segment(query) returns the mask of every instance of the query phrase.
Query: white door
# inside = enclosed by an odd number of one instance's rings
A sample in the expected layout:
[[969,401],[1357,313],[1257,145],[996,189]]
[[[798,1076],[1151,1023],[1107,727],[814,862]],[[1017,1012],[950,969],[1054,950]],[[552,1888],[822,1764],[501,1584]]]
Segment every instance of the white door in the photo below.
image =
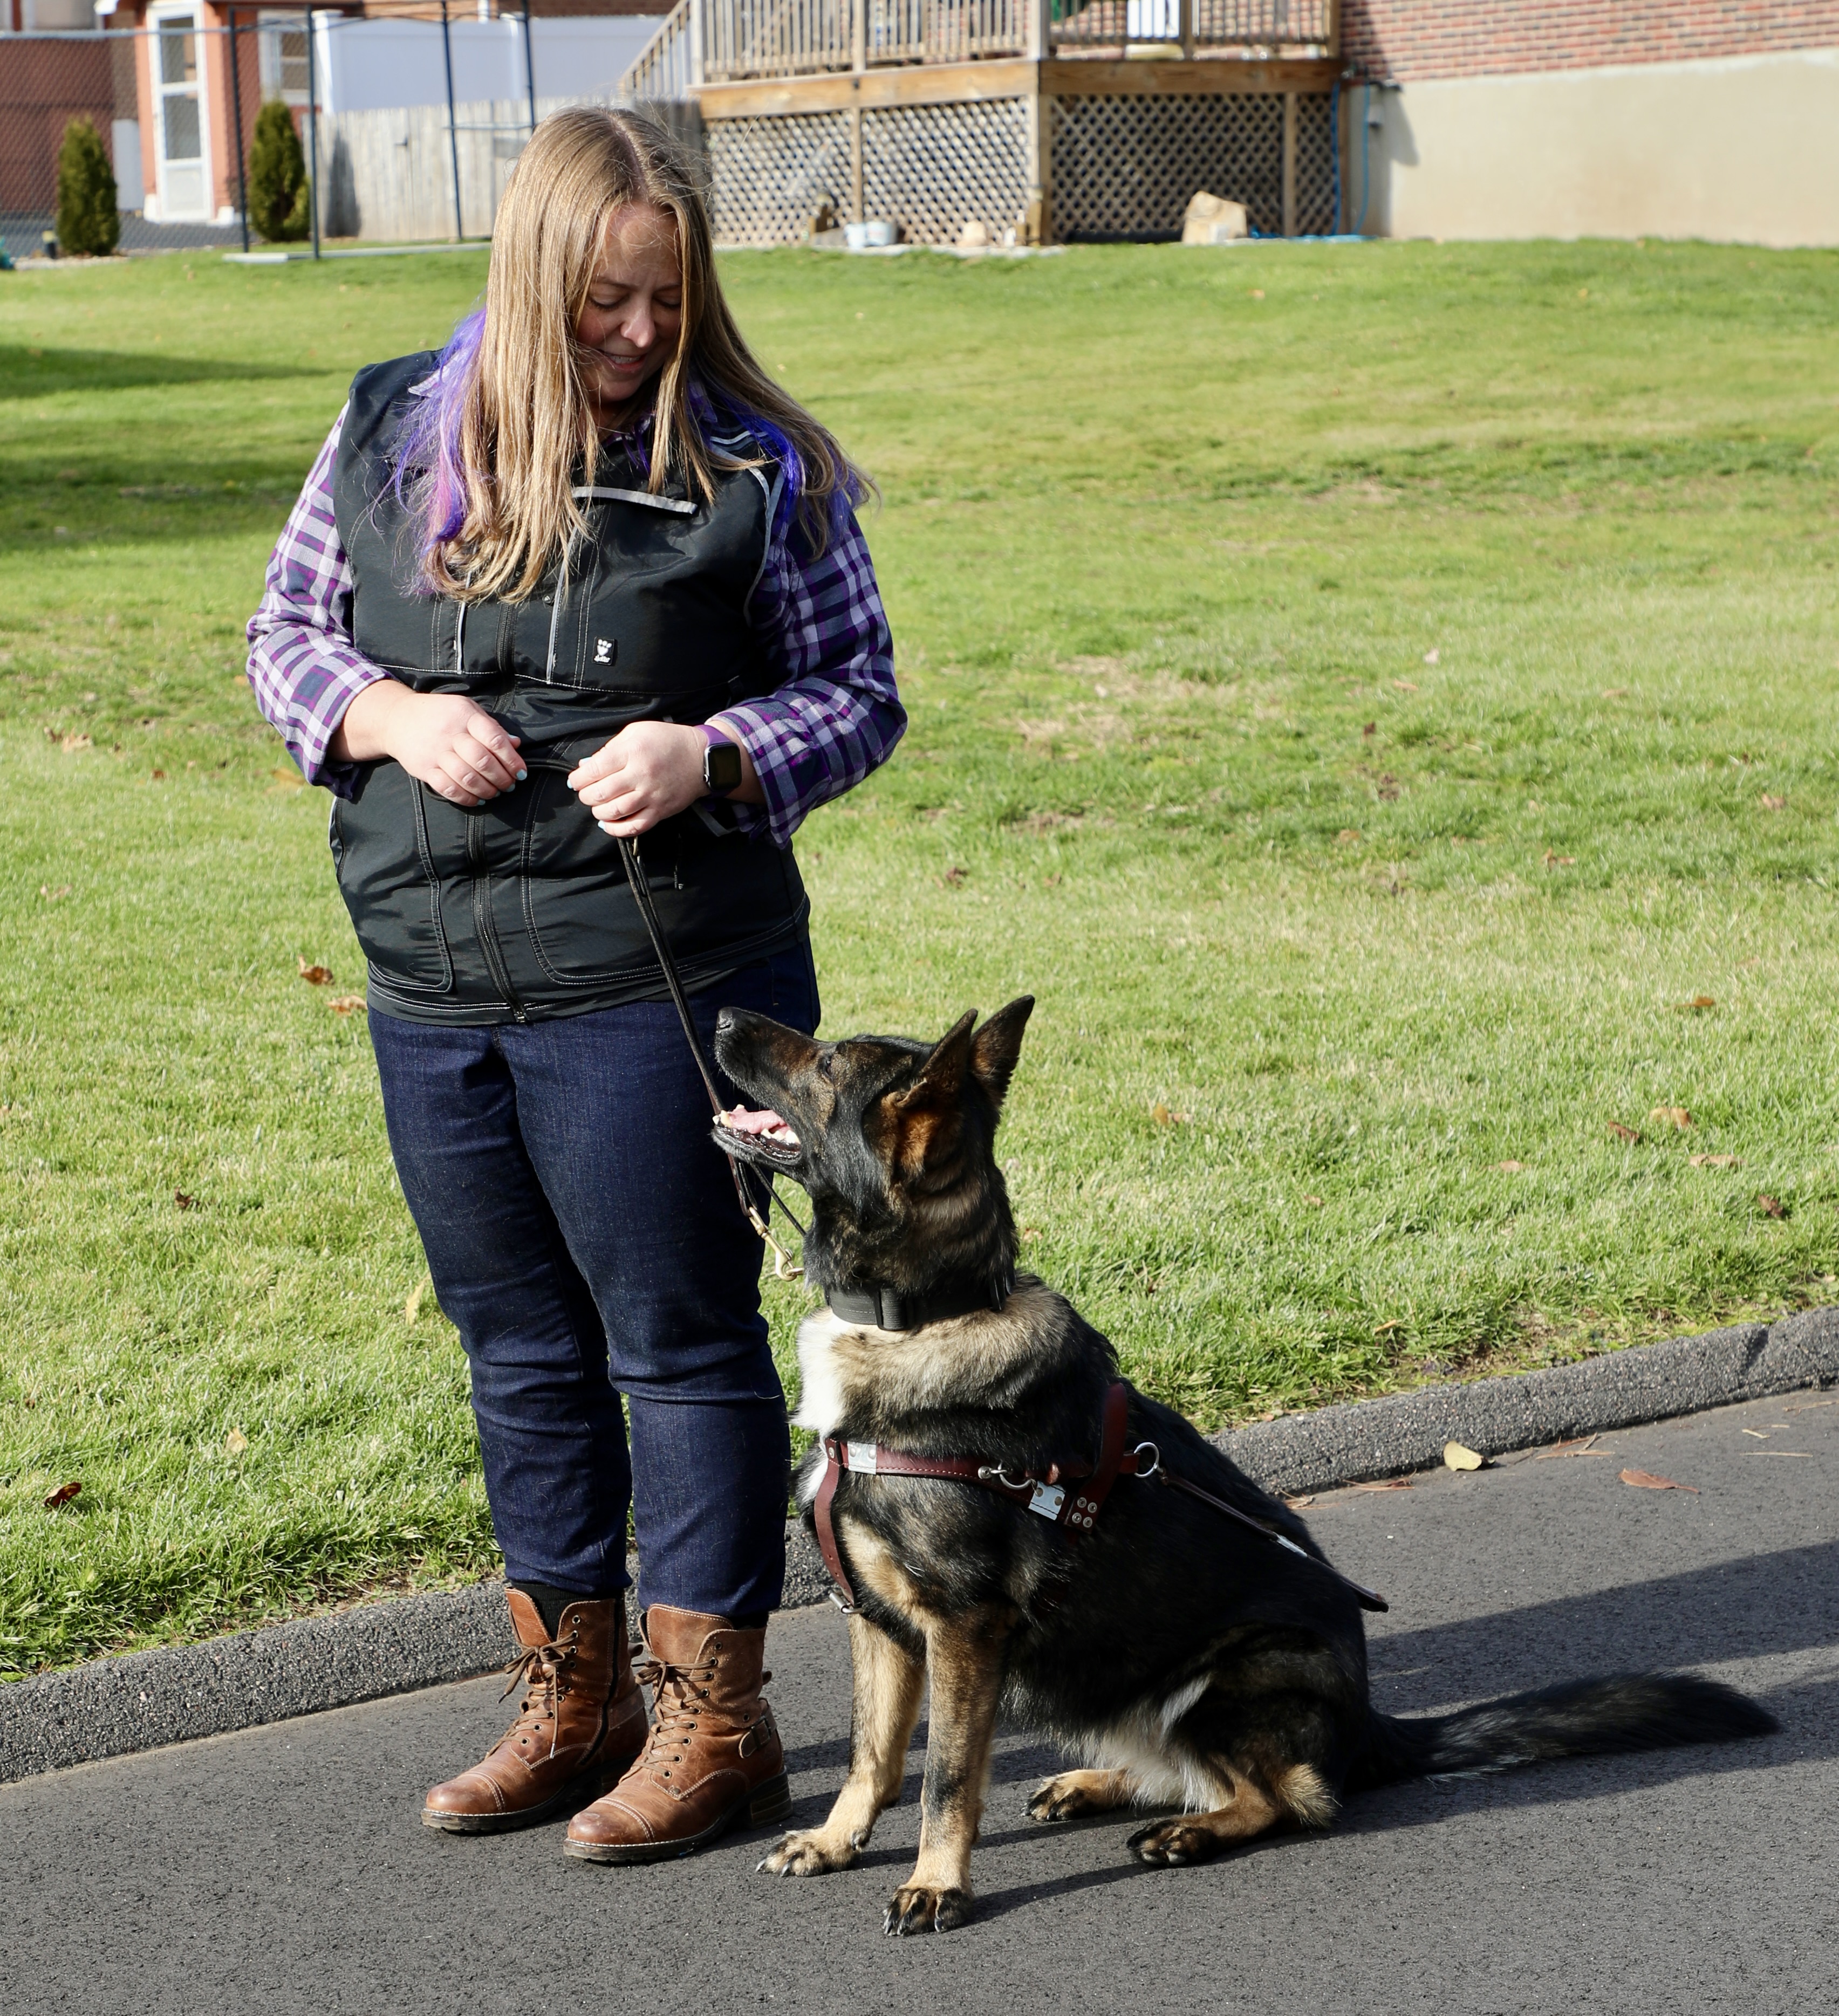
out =
[[162,220],[202,220],[211,216],[209,168],[201,94],[200,39],[193,14],[186,13],[155,16],[153,60],[156,115],[156,144],[160,215]]

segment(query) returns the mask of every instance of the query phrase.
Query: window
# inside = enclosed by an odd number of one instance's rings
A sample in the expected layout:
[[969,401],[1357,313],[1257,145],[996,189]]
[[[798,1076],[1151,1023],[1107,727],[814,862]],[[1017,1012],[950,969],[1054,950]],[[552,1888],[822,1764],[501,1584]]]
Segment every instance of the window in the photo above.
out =
[[304,23],[297,17],[265,16],[261,24],[259,45],[261,92],[265,101],[278,99],[290,106],[307,106],[309,82],[308,41]]

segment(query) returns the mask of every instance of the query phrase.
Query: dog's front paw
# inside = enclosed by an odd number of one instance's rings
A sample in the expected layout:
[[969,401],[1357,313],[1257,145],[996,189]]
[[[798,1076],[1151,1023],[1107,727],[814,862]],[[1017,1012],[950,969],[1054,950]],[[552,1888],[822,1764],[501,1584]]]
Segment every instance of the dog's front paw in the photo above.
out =
[[756,1865],[758,1870],[783,1876],[810,1876],[842,1870],[852,1865],[858,1857],[859,1844],[847,1838],[837,1838],[823,1829],[788,1832]]
[[915,1882],[902,1886],[890,1900],[884,1918],[884,1931],[891,1937],[931,1931],[947,1931],[965,1924],[972,1913],[972,1898],[968,1890],[954,1887],[940,1888]]
[[1175,1818],[1147,1826],[1130,1837],[1127,1845],[1144,1863],[1155,1866],[1169,1866],[1198,1863],[1212,1859],[1220,1853],[1223,1843],[1210,1829],[1190,1818]]

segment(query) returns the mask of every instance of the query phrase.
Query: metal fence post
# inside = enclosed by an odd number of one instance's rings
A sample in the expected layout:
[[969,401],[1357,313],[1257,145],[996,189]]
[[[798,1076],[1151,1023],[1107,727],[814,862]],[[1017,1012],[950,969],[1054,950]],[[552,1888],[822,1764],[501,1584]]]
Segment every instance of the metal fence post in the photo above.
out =
[[309,207],[314,260],[322,257],[319,175],[317,139],[316,68],[314,9],[309,6],[305,11],[308,102],[308,112],[309,142]]
[[449,0],[441,0],[441,17],[445,74],[446,102],[453,180],[456,242],[464,241],[460,167],[458,155],[449,20]]
[[526,77],[530,126],[533,135],[537,124],[537,99],[534,77],[532,18],[532,0],[525,0],[523,17],[523,36],[526,65]]
[[240,86],[240,61],[237,44],[236,9],[233,6],[228,9],[229,61],[236,144],[242,250],[246,254],[250,248],[246,156]]

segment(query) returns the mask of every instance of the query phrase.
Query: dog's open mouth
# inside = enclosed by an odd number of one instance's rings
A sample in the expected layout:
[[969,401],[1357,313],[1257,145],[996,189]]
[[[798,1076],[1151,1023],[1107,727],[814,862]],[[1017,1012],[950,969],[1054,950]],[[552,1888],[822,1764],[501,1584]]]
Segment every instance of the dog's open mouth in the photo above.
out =
[[788,1168],[798,1161],[802,1147],[796,1133],[780,1114],[770,1109],[755,1111],[737,1107],[718,1115],[717,1134],[729,1137],[730,1152],[738,1152]]

